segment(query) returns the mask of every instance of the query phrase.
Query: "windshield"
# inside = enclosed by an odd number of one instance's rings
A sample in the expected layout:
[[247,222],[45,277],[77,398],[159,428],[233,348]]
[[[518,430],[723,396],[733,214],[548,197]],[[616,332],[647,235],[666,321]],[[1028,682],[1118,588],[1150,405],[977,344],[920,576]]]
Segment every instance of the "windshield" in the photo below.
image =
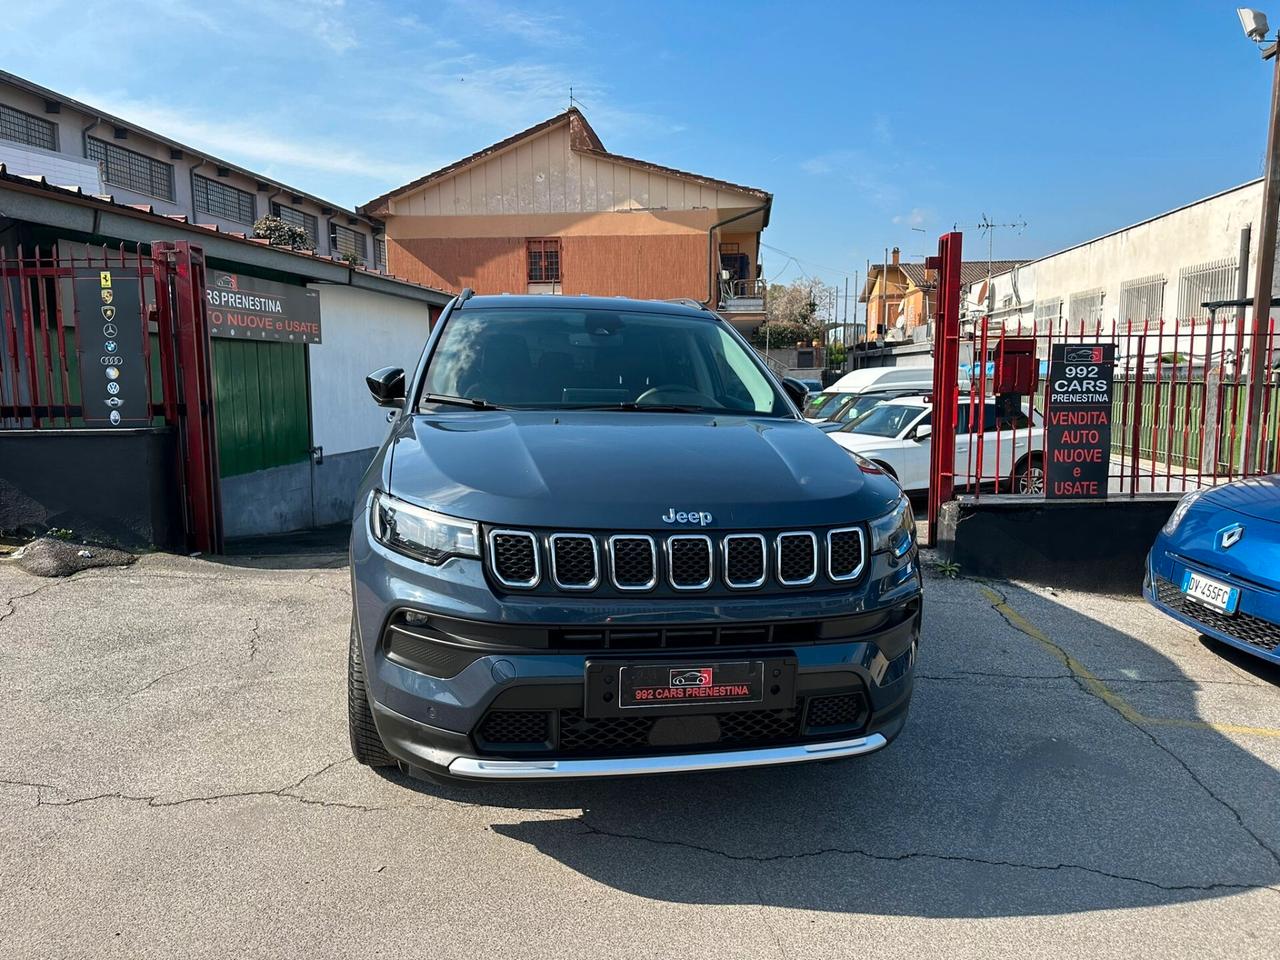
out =
[[889,403],[885,403],[874,407],[849,425],[846,432],[883,437],[897,437],[902,430],[919,416],[923,409],[919,406]]
[[422,387],[422,404],[431,403],[430,396],[463,399],[514,408],[655,408],[761,415],[791,416],[788,405],[743,343],[715,320],[677,314],[565,308],[479,308],[452,313],[430,359]]
[[820,393],[809,398],[804,413],[805,418],[817,418],[832,413],[840,403],[847,399],[852,394],[842,393]]
[[830,418],[842,423],[848,423],[858,418],[877,405],[891,398],[890,394],[878,393],[861,394],[851,403]]

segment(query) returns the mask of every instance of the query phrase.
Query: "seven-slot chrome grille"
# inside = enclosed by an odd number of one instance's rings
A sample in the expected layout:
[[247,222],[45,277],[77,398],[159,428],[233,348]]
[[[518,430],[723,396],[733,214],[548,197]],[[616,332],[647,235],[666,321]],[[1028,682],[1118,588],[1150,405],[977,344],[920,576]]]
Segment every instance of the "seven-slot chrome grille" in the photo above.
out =
[[692,592],[722,587],[732,591],[767,587],[798,588],[819,582],[846,583],[859,579],[868,556],[864,531],[860,526],[846,526],[823,531],[793,530],[767,534],[753,532],[701,533],[600,535],[578,532],[539,533],[495,528],[487,532],[487,565],[498,584],[511,589],[535,589],[544,582],[563,591],[592,591],[604,585],[623,592],[644,592],[661,585],[665,591]]

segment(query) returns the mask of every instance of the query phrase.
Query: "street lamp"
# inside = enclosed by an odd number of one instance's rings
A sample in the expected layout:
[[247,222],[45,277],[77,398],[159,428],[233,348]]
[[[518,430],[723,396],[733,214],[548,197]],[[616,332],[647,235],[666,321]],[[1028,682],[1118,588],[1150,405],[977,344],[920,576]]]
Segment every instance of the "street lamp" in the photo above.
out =
[[[1280,209],[1280,57],[1276,56],[1279,38],[1272,45],[1260,48],[1263,60],[1274,60],[1273,83],[1267,145],[1263,200],[1253,302],[1253,320],[1250,338],[1249,391],[1247,424],[1251,425],[1250,440],[1244,453],[1243,472],[1246,476],[1255,471],[1257,461],[1258,435],[1261,431],[1261,411],[1267,376],[1269,347],[1267,333],[1272,295],[1277,233],[1277,216]],[[1270,31],[1266,14],[1247,8],[1238,8],[1237,12],[1247,38],[1260,45],[1265,41]]]

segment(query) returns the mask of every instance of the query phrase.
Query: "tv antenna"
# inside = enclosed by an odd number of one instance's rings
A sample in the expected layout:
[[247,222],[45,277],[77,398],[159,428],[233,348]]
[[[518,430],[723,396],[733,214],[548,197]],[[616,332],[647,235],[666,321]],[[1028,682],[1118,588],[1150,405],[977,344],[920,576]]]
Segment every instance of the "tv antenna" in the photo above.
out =
[[579,107],[585,107],[585,104],[574,96],[573,87],[569,86],[569,108],[571,109],[576,106]]
[[985,234],[988,240],[988,281],[991,277],[993,257],[994,235],[996,230],[1005,229],[1016,230],[1019,236],[1027,229],[1028,223],[1020,217],[1018,221],[1010,223],[994,223],[984,212],[980,221],[975,224],[963,226],[959,224],[952,225],[954,230],[971,229],[979,230],[980,234]]

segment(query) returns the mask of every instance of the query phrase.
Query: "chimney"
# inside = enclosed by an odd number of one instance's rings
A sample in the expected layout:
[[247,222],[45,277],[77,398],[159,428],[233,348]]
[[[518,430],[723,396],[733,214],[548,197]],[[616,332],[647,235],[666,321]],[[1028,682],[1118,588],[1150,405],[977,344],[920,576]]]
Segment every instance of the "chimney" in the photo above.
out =
[[900,262],[900,250],[897,246],[892,249],[892,258],[891,262],[894,267],[898,266]]

